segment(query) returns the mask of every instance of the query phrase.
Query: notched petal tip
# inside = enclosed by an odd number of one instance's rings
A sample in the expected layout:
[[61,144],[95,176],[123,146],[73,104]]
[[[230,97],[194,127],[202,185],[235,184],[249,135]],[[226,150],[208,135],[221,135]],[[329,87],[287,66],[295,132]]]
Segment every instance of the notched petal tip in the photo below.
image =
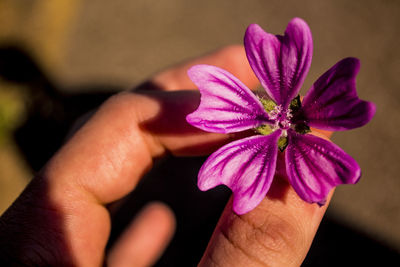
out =
[[289,21],[287,28],[294,27],[299,29],[304,32],[308,32],[311,33],[311,32],[310,28],[306,22],[306,21],[301,18],[297,17],[295,17]]
[[317,203],[319,207],[323,207],[326,203],[327,201],[328,200],[324,199],[318,202]]
[[254,72],[271,99],[286,108],[292,99],[297,95],[310,67],[313,47],[311,32],[307,24],[302,19],[296,18],[289,22],[284,36],[276,36],[266,32],[258,24],[252,24],[247,28],[244,40],[244,43],[247,57]]
[[301,110],[294,117],[294,121],[307,121],[310,126],[323,130],[336,131],[341,131],[361,127],[370,121],[375,113],[375,104],[360,99],[357,94],[356,87],[356,77],[360,68],[360,61],[356,58],[349,57],[341,60],[324,73],[313,85],[304,98]]
[[253,203],[255,202],[243,201],[242,198],[235,195],[233,195],[233,199],[232,208],[234,212],[238,215],[243,215],[249,212],[255,208],[259,203],[260,202]]
[[192,113],[187,115],[186,117],[186,121],[193,126],[198,127],[198,128],[201,127],[202,123],[201,124],[202,120],[202,119],[197,116],[196,111]]
[[260,25],[253,23],[248,26],[245,32],[245,36],[244,38],[246,41],[246,38],[256,38],[258,34],[262,34],[262,36],[265,32],[261,27]]
[[311,203],[322,203],[327,197],[333,187],[343,184],[354,184],[358,182],[361,175],[361,171],[359,166],[355,160],[336,145],[328,141],[309,134],[302,135],[298,134],[293,131],[289,131],[289,145],[286,151],[285,160],[286,158],[286,171],[291,184],[299,196],[305,201]]
[[271,123],[268,114],[264,109],[261,103],[250,89],[232,74],[227,71],[217,67],[209,65],[196,65],[189,69],[188,73],[189,77],[196,85],[199,89],[201,94],[200,104],[197,110],[187,117],[187,121],[194,126],[206,131],[220,133],[229,133],[242,131],[254,128],[265,123]]
[[238,140],[228,144],[220,148],[209,157],[200,169],[198,179],[198,187],[204,191],[222,184],[227,186],[233,191],[233,209],[238,214],[244,214],[255,208],[264,198],[270,187],[275,172],[277,157],[277,141],[282,131],[278,130],[268,136],[253,136]]
[[374,116],[376,112],[376,105],[372,102],[365,101],[366,104],[364,104],[368,107],[365,108],[367,116],[366,114],[365,118],[366,116],[366,121],[363,125],[369,122]]
[[342,66],[346,66],[348,68],[346,69],[352,70],[349,72],[352,72],[354,76],[357,75],[360,69],[361,64],[359,59],[354,57],[347,57],[345,58],[344,58],[337,63],[338,64]]
[[187,74],[190,79],[193,82],[197,85],[197,83],[203,81],[201,80],[205,78],[204,76],[208,74],[207,73],[215,71],[215,68],[219,68],[214,66],[205,64],[197,64],[199,65],[194,65],[187,70]]

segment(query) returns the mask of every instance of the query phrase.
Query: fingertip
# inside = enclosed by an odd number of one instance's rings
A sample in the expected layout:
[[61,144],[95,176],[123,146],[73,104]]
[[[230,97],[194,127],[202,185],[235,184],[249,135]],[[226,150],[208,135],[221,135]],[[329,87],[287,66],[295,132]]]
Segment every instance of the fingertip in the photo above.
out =
[[173,211],[165,204],[161,202],[151,202],[145,206],[128,228],[125,231],[120,239],[110,252],[107,259],[109,266],[123,267],[128,266],[150,266],[159,258],[171,239],[175,230],[176,223]]
[[259,80],[255,75],[248,62],[245,50],[243,45],[239,45],[230,45],[223,48],[217,51],[216,58],[220,60],[215,65],[226,70],[231,73],[246,85],[248,88],[253,89],[257,88],[259,85]]
[[270,191],[276,191],[273,195],[269,194],[254,210],[243,215],[232,212],[233,204],[232,197],[222,215],[199,266],[221,265],[248,266],[258,265],[279,266],[300,266],[305,257],[332,196],[333,190],[329,193],[326,204],[320,208],[317,204],[311,204],[303,201],[285,180],[280,179],[272,184]]
[[189,69],[196,65],[210,65],[219,67],[230,72],[240,80],[248,87],[254,90],[259,84],[258,80],[251,69],[247,59],[243,45],[234,44],[223,47],[205,55],[185,62],[168,69],[157,74],[150,80],[152,84],[155,84],[159,88],[166,91],[170,91],[186,89],[195,89],[196,87],[194,83],[189,78],[187,74]]
[[152,218],[153,220],[157,220],[160,222],[164,223],[164,227],[167,229],[172,230],[171,232],[175,231],[176,224],[175,215],[171,208],[166,204],[162,202],[158,201],[153,201],[155,202],[151,202],[144,207],[143,210],[140,215],[146,218]]

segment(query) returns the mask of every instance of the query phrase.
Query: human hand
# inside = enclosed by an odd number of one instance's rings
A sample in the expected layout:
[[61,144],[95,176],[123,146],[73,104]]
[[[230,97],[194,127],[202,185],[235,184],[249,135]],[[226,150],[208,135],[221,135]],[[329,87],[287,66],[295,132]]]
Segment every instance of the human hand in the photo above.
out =
[[[105,248],[110,232],[110,214],[105,205],[122,198],[134,189],[143,174],[151,168],[153,159],[168,153],[184,156],[208,154],[236,136],[205,133],[186,124],[185,116],[197,108],[200,95],[196,90],[179,91],[183,89],[195,89],[185,72],[193,64],[206,64],[215,65],[230,71],[250,88],[254,88],[259,84],[246,60],[244,50],[241,46],[231,46],[206,56],[161,72],[144,85],[140,91],[125,92],[115,96],[102,105],[96,113],[60,150],[47,164],[0,219],[0,261],[12,266],[100,266],[105,262],[110,266],[148,266],[154,262],[169,242],[175,227],[173,214],[165,205],[158,203],[146,207],[128,228],[109,253],[105,256]],[[231,201],[225,209],[199,265],[203,266],[299,266],[306,255],[327,205],[321,207],[303,202],[283,178],[275,178],[268,195],[257,208],[247,214],[239,216],[232,212]]]

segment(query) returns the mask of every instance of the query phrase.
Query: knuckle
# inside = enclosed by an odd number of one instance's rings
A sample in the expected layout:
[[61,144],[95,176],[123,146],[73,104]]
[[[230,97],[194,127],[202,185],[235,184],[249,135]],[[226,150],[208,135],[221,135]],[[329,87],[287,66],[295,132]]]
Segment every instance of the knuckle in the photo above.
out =
[[298,255],[300,252],[299,248],[303,247],[303,235],[299,226],[291,220],[288,220],[276,215],[270,214],[259,217],[249,215],[234,215],[234,219],[230,223],[229,227],[223,228],[221,231],[228,245],[232,247],[231,252],[237,257],[240,255],[253,265],[258,266],[296,266],[300,264]]
[[270,215],[265,223],[259,226],[253,226],[251,236],[254,236],[254,239],[262,245],[267,250],[281,252],[289,251],[293,249],[293,244],[297,244],[299,237],[299,232],[298,228],[292,223],[284,219],[274,215]]

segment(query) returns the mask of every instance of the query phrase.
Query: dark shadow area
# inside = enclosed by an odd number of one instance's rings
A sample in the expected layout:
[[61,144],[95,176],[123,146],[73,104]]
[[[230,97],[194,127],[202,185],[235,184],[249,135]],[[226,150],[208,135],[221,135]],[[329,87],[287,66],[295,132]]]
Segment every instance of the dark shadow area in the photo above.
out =
[[205,249],[221,213],[230,195],[229,189],[221,187],[205,192],[201,192],[197,187],[197,173],[202,164],[205,159],[204,157],[182,158],[176,158],[171,156],[157,162],[154,167],[141,181],[135,190],[128,196],[118,212],[113,217],[112,223],[113,227],[110,240],[108,247],[110,248],[125,228],[143,206],[152,201],[161,201],[169,205],[174,212],[177,223],[176,233],[164,254],[155,266],[196,266],[200,259]]
[[[25,103],[27,112],[26,119],[16,131],[14,135],[16,143],[29,164],[34,171],[38,171],[63,143],[72,126],[78,118],[97,107],[106,99],[121,88],[113,86],[96,86],[84,87],[72,90],[60,90],[62,88],[54,83],[42,70],[32,57],[21,47],[14,45],[0,46],[0,79],[21,85],[24,91],[26,100]],[[67,91],[82,92],[88,93],[67,93]]]
[[[160,109],[157,116],[149,120],[142,123],[141,127],[154,134],[172,135],[176,136],[178,134],[186,135],[199,133],[200,132],[204,132],[193,126],[189,127],[186,118],[187,115],[195,111],[199,105],[200,95],[198,91],[192,90],[185,90],[165,92],[166,91],[158,91],[150,92],[145,90],[146,97],[151,97],[160,103]],[[140,94],[142,92],[136,89],[136,93]],[[145,84],[151,84],[150,82]],[[168,117],[168,120],[164,119]]]
[[[141,129],[155,135],[159,135],[164,137],[171,136],[184,138],[193,137],[198,137],[197,143],[189,145],[187,143],[183,148],[173,150],[176,155],[204,155],[219,148],[222,142],[227,143],[250,136],[254,134],[254,130],[248,130],[234,133],[230,133],[224,141],[215,139],[212,135],[217,135],[217,133],[208,133],[189,124],[186,119],[187,115],[195,111],[199,105],[200,101],[200,95],[198,91],[194,90],[163,91],[154,84],[148,82],[134,89],[136,94],[142,94],[153,99],[159,104],[158,108],[157,115],[144,121],[139,125]],[[150,86],[148,90],[142,86]],[[203,138],[208,134],[211,138]]]
[[65,239],[66,235],[64,227],[65,223],[65,218],[59,211],[58,207],[53,203],[49,196],[49,186],[46,179],[37,176],[26,188],[23,193],[23,197],[18,198],[13,204],[0,218],[0,266],[14,267],[29,266],[75,266],[73,254],[71,253],[69,245]]
[[325,266],[323,267],[338,266],[400,266],[400,254],[386,245],[376,240],[364,233],[356,229],[349,227],[328,214],[325,217],[322,222],[309,252],[302,266],[307,267]]

